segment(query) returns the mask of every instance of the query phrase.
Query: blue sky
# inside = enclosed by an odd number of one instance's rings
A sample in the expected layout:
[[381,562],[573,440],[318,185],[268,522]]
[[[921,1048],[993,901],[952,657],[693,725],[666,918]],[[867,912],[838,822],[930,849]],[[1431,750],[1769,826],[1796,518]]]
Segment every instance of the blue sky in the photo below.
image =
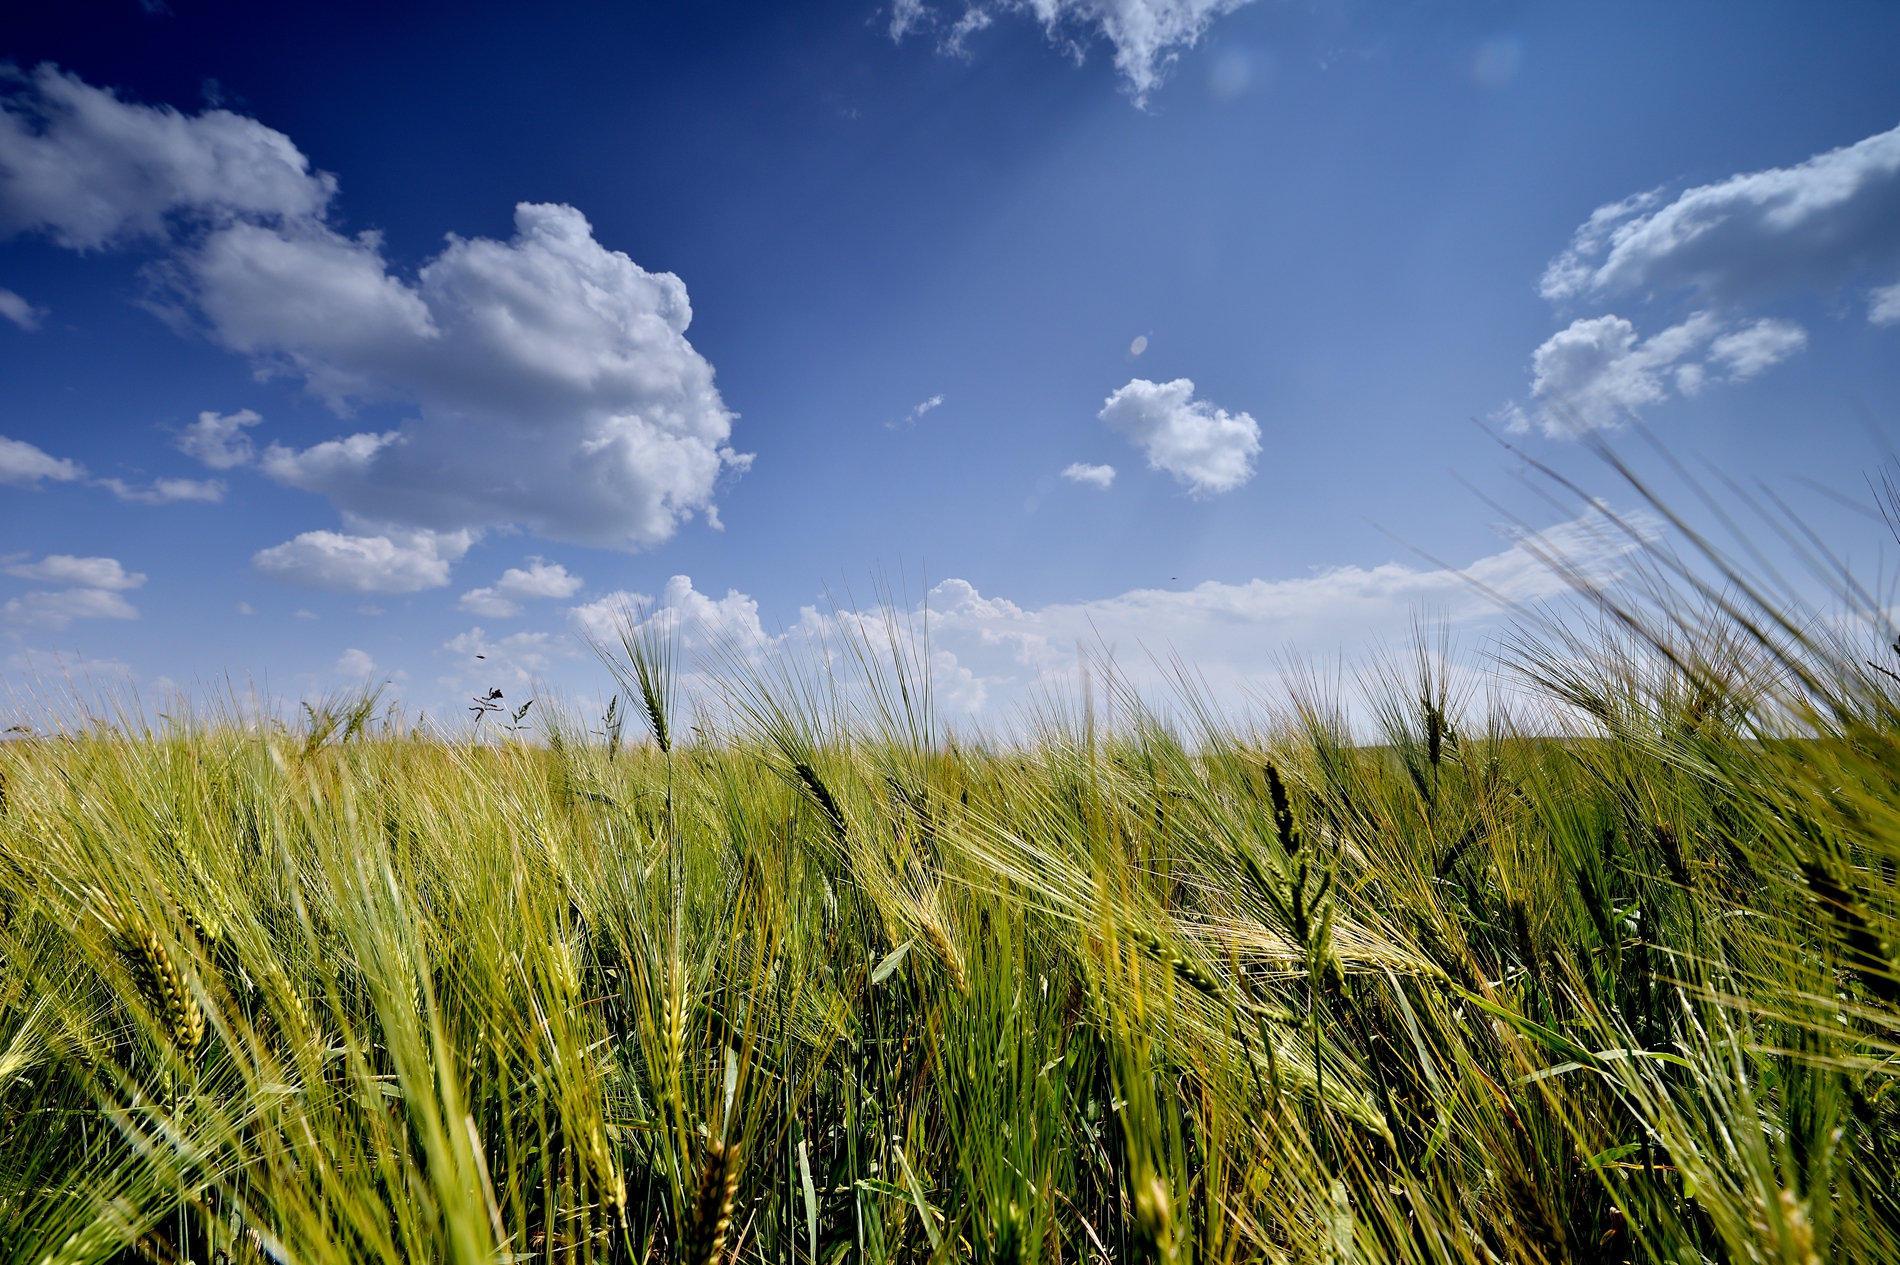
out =
[[1486,498],[1614,570],[1613,549],[1535,495],[1487,427],[1629,507],[1579,436],[1588,429],[1651,465],[1632,418],[1682,457],[1776,489],[1837,549],[1875,566],[1885,529],[1811,489],[1819,483],[1861,500],[1900,414],[1900,11],[1890,5],[1383,3],[1216,0],[986,0],[979,4],[259,6],[130,0],[51,6],[0,31],[0,532],[0,671],[16,690],[57,661],[106,664],[149,692],[249,677],[288,699],[372,678],[441,716],[477,689],[545,681],[589,696],[605,682],[573,634],[621,595],[643,595],[698,627],[774,633],[880,569],[931,600],[945,706],[986,716],[1073,670],[1077,637],[1176,650],[1235,685],[1266,678],[1287,647],[1319,658],[1405,638],[1414,610],[1445,613],[1472,646],[1499,624],[1466,579],[1532,600],[1556,591]]

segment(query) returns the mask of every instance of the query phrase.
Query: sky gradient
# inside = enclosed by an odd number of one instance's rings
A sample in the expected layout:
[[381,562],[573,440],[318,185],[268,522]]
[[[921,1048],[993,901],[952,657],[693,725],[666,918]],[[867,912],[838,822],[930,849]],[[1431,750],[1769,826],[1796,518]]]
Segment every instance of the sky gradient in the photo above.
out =
[[941,698],[956,715],[991,716],[1074,670],[1076,640],[1100,637],[1127,659],[1174,650],[1234,687],[1270,678],[1287,650],[1319,659],[1402,642],[1421,611],[1478,647],[1503,624],[1480,590],[1532,601],[1563,591],[1509,524],[1554,530],[1567,550],[1614,571],[1619,547],[1535,492],[1501,438],[1633,511],[1583,439],[1604,437],[1646,472],[1663,468],[1633,422],[1690,465],[1774,490],[1838,551],[1877,569],[1886,528],[1817,488],[1866,503],[1900,412],[1900,11],[1889,5],[1418,3],[1066,0],[947,4],[273,6],[130,1],[60,6],[0,36],[0,672],[16,691],[57,663],[100,663],[148,692],[251,679],[286,701],[372,679],[441,717],[486,688],[609,689],[576,635],[625,596],[650,600],[700,628],[771,637],[884,575],[914,602],[929,596]]

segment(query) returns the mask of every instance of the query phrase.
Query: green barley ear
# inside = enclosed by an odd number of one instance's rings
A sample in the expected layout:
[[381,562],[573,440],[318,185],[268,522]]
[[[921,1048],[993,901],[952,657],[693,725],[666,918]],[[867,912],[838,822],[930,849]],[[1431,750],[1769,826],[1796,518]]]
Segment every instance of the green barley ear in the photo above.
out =
[[135,924],[120,934],[123,951],[130,960],[134,979],[147,1004],[162,1021],[173,1046],[183,1058],[189,1059],[204,1037],[205,1021],[203,1011],[190,990],[183,973],[159,936],[141,924]]
[[[613,608],[608,619],[617,648],[591,629],[583,627],[581,636],[631,697],[638,697],[654,740],[664,754],[670,754],[672,743],[671,717],[675,700],[676,621],[645,605],[622,601]],[[610,717],[610,745],[617,747],[618,728]]]
[[730,1231],[732,1211],[740,1174],[738,1145],[710,1141],[707,1147],[707,1156],[695,1202],[694,1223],[684,1244],[686,1265],[718,1265],[724,1256]]
[[1284,854],[1290,857],[1299,850],[1300,845],[1287,791],[1275,765],[1268,761],[1265,765],[1265,775],[1268,785],[1277,837]]
[[608,743],[608,758],[610,762],[616,758],[618,749],[621,744],[624,716],[618,709],[619,694],[615,694],[611,699],[605,717],[604,728]]

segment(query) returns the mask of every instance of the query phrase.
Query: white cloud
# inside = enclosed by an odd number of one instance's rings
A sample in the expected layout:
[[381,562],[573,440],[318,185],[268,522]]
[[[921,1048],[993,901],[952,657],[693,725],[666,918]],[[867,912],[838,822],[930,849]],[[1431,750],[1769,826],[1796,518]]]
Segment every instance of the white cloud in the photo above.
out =
[[1076,462],[1065,468],[1061,473],[1063,478],[1076,482],[1088,484],[1107,490],[1112,484],[1116,474],[1115,467],[1108,465],[1098,465]]
[[1258,423],[1247,413],[1230,414],[1206,401],[1193,400],[1194,383],[1182,377],[1162,385],[1136,378],[1110,396],[1097,416],[1113,430],[1126,436],[1144,450],[1150,468],[1171,473],[1197,496],[1227,492],[1244,484],[1253,474],[1253,459],[1260,449]]
[[61,245],[80,250],[98,249],[131,236],[167,234],[167,218],[181,214],[215,219],[244,214],[277,218],[318,215],[335,192],[335,178],[315,171],[286,135],[223,109],[188,118],[171,107],[128,104],[48,64],[27,75],[9,71],[5,77],[30,88],[0,99],[0,238],[24,231],[43,231]]
[[17,293],[0,287],[0,316],[12,322],[21,329],[30,332],[36,330],[46,314],[45,309],[37,308]]
[[[293,375],[345,416],[359,400],[397,400],[418,411],[394,432],[349,435],[299,451],[273,444],[259,464],[270,478],[327,496],[346,514],[415,531],[450,533],[517,524],[548,538],[626,549],[656,546],[696,513],[717,524],[713,494],[721,475],[745,470],[752,458],[730,448],[731,421],[707,363],[684,337],[692,316],[685,285],[672,273],[651,273],[596,241],[586,217],[570,206],[520,203],[510,241],[455,237],[410,280],[389,271],[377,233],[343,234],[327,220],[337,182],[312,167],[287,136],[221,109],[188,118],[169,108],[133,105],[44,66],[0,106],[0,234],[36,230],[73,249],[98,248],[142,234],[159,237],[170,252],[151,272],[164,286],[154,306],[256,362],[260,372]],[[249,446],[230,419],[218,419],[180,439],[200,459],[243,464]]]
[[458,602],[458,609],[487,618],[506,618],[518,616],[525,610],[518,601],[570,597],[582,586],[583,578],[568,573],[562,565],[545,563],[540,557],[530,558],[527,569],[509,568],[494,586],[475,589],[464,594]]
[[[445,642],[442,648],[461,659],[460,668],[485,685],[497,679],[524,684],[547,671],[556,655],[569,656],[574,652],[547,632],[526,632],[514,634],[496,641],[490,639],[482,628],[475,627]],[[456,683],[461,678],[450,678],[450,683]]]
[[922,0],[893,0],[889,32],[893,41],[899,41],[911,31],[925,24],[930,16],[927,7]]
[[226,485],[220,480],[203,481],[178,478],[162,478],[143,488],[130,485],[118,478],[95,479],[95,485],[109,489],[119,500],[150,505],[161,505],[184,501],[217,503],[222,501]]
[[1808,338],[1806,331],[1794,322],[1764,318],[1715,338],[1709,348],[1709,361],[1727,366],[1732,381],[1746,380],[1806,348]]
[[[1460,569],[1424,568],[1397,562],[1335,568],[1306,577],[1231,584],[1210,581],[1187,590],[1140,589],[1101,599],[1031,608],[984,594],[962,579],[945,580],[928,594],[931,671],[938,709],[945,718],[980,716],[999,720],[1049,687],[1073,687],[1078,681],[1078,647],[1106,648],[1126,679],[1146,690],[1164,684],[1151,658],[1177,654],[1227,700],[1272,692],[1290,650],[1318,662],[1337,654],[1352,661],[1382,645],[1404,645],[1419,615],[1473,636],[1497,630],[1500,601],[1533,604],[1565,597],[1570,587],[1544,560],[1558,556],[1598,583],[1615,578],[1636,543],[1601,514],[1593,512],[1534,536],[1524,536]],[[674,576],[656,601],[635,593],[616,593],[571,611],[576,624],[613,644],[615,614],[631,605],[678,633],[684,686],[717,709],[717,687],[702,671],[730,665],[728,650],[753,660],[781,651],[821,653],[847,699],[853,696],[854,665],[839,636],[862,636],[873,647],[883,646],[885,611],[825,613],[806,606],[788,632],[767,635],[755,600],[735,590],[718,600],[697,592],[687,576]],[[1639,517],[1631,525],[1651,535],[1657,524]],[[905,635],[905,613],[896,612],[897,628]]]
[[32,485],[43,479],[61,482],[73,481],[84,477],[84,468],[69,460],[55,458],[29,443],[0,436],[0,482],[18,485]]
[[1693,188],[1665,204],[1656,192],[1641,194],[1598,209],[1577,232],[1570,247],[1546,268],[1540,292],[1553,301],[1585,296],[1689,290],[1706,299],[1725,303],[1801,286],[1831,287],[1864,267],[1884,267],[1900,260],[1900,127],[1786,168],[1772,168]]
[[565,567],[558,563],[548,564],[538,557],[528,559],[528,568],[509,568],[494,587],[504,596],[527,600],[546,598],[564,599],[572,596],[583,585],[583,579],[566,571]]
[[887,429],[901,429],[915,424],[924,414],[941,405],[944,401],[943,394],[936,394],[915,406],[901,418],[885,423]]
[[[1744,381],[1805,348],[1807,332],[1791,322],[1764,318],[1745,325],[1731,325],[1709,312],[1700,312],[1646,340],[1640,340],[1632,321],[1613,315],[1577,320],[1542,344],[1532,355],[1532,393],[1539,403],[1538,416],[1547,435],[1559,437],[1596,429],[1612,429],[1670,395],[1671,384],[1684,395],[1695,395],[1713,381]],[[1510,404],[1505,419],[1512,430],[1527,428],[1522,411]],[[1706,351],[1706,362],[1690,359]]]
[[439,531],[518,523],[545,537],[625,549],[648,548],[670,537],[683,517],[712,509],[715,484],[724,472],[745,469],[751,458],[728,447],[732,419],[713,384],[713,370],[683,337],[692,315],[684,285],[670,273],[651,273],[594,240],[588,220],[571,207],[523,203],[516,210],[516,235],[510,242],[456,238],[408,284],[387,272],[374,235],[349,239],[317,223],[289,232],[244,223],[214,233],[186,263],[188,291],[218,340],[306,383],[340,407],[357,398],[407,399],[421,412],[394,432],[357,434],[297,452],[274,445],[264,454],[263,471],[280,482],[324,494],[348,513]]
[[[989,25],[994,12],[1025,14],[1042,23],[1047,37],[1080,62],[1087,42],[1099,35],[1114,47],[1114,63],[1138,105],[1146,102],[1182,49],[1194,46],[1216,19],[1247,4],[1251,0],[970,0],[943,40],[947,51],[961,52],[966,36]],[[893,40],[943,21],[942,16],[923,0],[894,0],[889,28]]]
[[97,588],[73,588],[56,592],[36,591],[8,601],[0,610],[0,622],[15,627],[60,631],[77,619],[105,619],[136,620],[140,614],[119,593]]
[[611,644],[615,636],[615,621],[622,610],[648,610],[650,617],[676,630],[686,650],[714,650],[729,642],[741,648],[771,644],[775,640],[767,635],[760,620],[758,601],[733,589],[717,600],[696,591],[689,576],[675,575],[668,580],[657,601],[643,594],[623,590],[610,593],[593,602],[569,609],[572,619],[585,631]]
[[1874,290],[1870,295],[1869,312],[1869,320],[1876,324],[1889,324],[1900,323],[1900,282]]
[[[86,478],[85,467],[69,459],[55,458],[32,444],[0,436],[0,483],[31,486],[44,479],[59,482],[71,482]],[[221,502],[225,489],[223,482],[161,477],[145,488],[134,486],[119,478],[101,478],[90,481],[93,486],[105,488],[122,501],[159,505],[182,501]]]
[[356,648],[348,648],[339,658],[334,666],[334,671],[339,675],[360,678],[371,676],[377,671],[376,661],[366,652]]
[[261,416],[249,408],[222,416],[214,410],[201,411],[197,420],[184,428],[176,442],[179,449],[213,469],[223,470],[250,464],[255,455],[253,444],[244,429],[261,423]]
[[69,555],[49,555],[36,562],[25,562],[22,554],[0,558],[0,571],[8,575],[33,581],[107,590],[128,590],[141,587],[148,577],[143,573],[127,572],[118,560],[110,557],[80,557]]
[[465,553],[474,540],[473,533],[389,530],[381,534],[347,534],[328,531],[305,532],[288,542],[258,552],[252,559],[253,569],[266,578],[310,588],[363,593],[398,594],[447,585],[451,564]]
[[500,595],[494,588],[485,587],[472,590],[463,594],[456,604],[458,610],[485,618],[516,618],[525,612],[525,608],[518,603]]

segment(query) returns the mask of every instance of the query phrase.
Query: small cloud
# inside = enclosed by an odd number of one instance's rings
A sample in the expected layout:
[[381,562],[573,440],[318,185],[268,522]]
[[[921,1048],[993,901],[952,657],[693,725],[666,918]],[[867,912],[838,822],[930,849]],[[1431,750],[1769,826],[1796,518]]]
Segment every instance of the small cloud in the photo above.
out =
[[320,618],[317,614],[309,610],[300,608],[293,613],[295,618],[314,621]]
[[242,616],[251,616],[256,613],[253,607],[247,602],[240,601],[236,606],[236,613]]
[[84,476],[84,468],[71,460],[55,458],[29,443],[0,436],[0,483],[33,486],[43,479],[58,482],[74,481]]
[[551,656],[561,650],[553,634],[545,632],[526,632],[514,634],[496,641],[490,639],[482,628],[476,627],[443,643],[443,649],[463,659],[464,670],[480,673],[487,680],[498,678],[525,684],[550,666]]
[[[1541,403],[1538,417],[1547,436],[1564,437],[1595,429],[1615,429],[1643,408],[1666,400],[1672,382],[1678,394],[1694,396],[1714,382],[1742,382],[1804,349],[1808,340],[1805,330],[1791,322],[1766,317],[1744,325],[1730,325],[1709,312],[1699,312],[1648,339],[1640,340],[1633,322],[1615,315],[1578,320],[1546,341],[1532,356],[1532,393]],[[1515,404],[1506,407],[1514,414],[1506,429],[1528,430],[1528,420]]]
[[451,563],[459,559],[474,541],[473,532],[392,531],[377,535],[361,535],[322,531],[305,532],[290,541],[258,552],[251,561],[255,571],[267,578],[304,587],[348,592],[398,594],[447,585]]
[[573,596],[583,584],[582,577],[568,573],[561,564],[545,562],[538,556],[528,559],[528,568],[509,568],[494,587],[503,596],[525,600],[544,598],[564,599]]
[[1061,473],[1063,478],[1079,483],[1090,484],[1106,491],[1111,486],[1116,475],[1114,467],[1107,465],[1098,465],[1076,462],[1065,468]]
[[211,410],[201,411],[196,422],[187,426],[178,435],[176,447],[213,469],[228,469],[249,464],[255,457],[254,447],[244,429],[259,424],[263,418],[248,408],[227,415],[221,415]]
[[58,631],[65,629],[73,620],[86,619],[137,620],[140,614],[119,593],[97,588],[75,588],[56,592],[36,591],[8,601],[0,611],[0,622],[10,626]]
[[377,666],[373,658],[363,650],[355,648],[345,650],[334,666],[334,671],[340,675],[359,678],[368,677],[377,672]]
[[1231,414],[1207,401],[1193,400],[1194,383],[1185,377],[1162,384],[1136,378],[1110,396],[1097,416],[1113,430],[1126,436],[1145,451],[1150,469],[1166,470],[1198,496],[1228,492],[1247,482],[1254,474],[1253,461],[1260,449],[1258,423],[1246,412]]
[[1761,319],[1745,327],[1715,338],[1709,346],[1709,361],[1726,366],[1732,381],[1745,380],[1805,349],[1809,337],[1800,325],[1785,320]]
[[366,616],[380,616],[385,614],[385,609],[374,605],[366,603],[355,608],[356,613]]
[[1869,319],[1874,324],[1891,324],[1900,323],[1900,282],[1876,289],[1870,294]]
[[[967,37],[990,26],[998,12],[1031,16],[1042,25],[1046,37],[1079,63],[1083,60],[1088,46],[1098,35],[1112,45],[1113,63],[1134,103],[1143,109],[1183,50],[1194,47],[1218,18],[1251,2],[1247,0],[960,0],[961,13],[946,29],[939,45],[945,55],[965,57]],[[893,0],[888,30],[894,42],[925,28],[942,28],[947,18],[926,0]]]
[[187,501],[217,503],[222,501],[227,486],[220,480],[202,481],[178,478],[164,478],[156,480],[148,487],[135,487],[117,478],[103,478],[95,481],[96,486],[107,488],[121,501],[150,505],[162,505]]
[[568,573],[560,563],[549,564],[538,556],[529,559],[527,568],[509,568],[494,586],[481,588],[465,593],[458,602],[458,609],[486,618],[510,618],[522,614],[524,609],[518,602],[546,598],[564,599],[572,596],[584,584],[581,577]]
[[944,403],[944,395],[937,394],[918,404],[901,418],[885,423],[886,427],[893,430],[906,428],[915,424],[925,414]]
[[525,610],[523,606],[500,595],[494,587],[484,587],[467,592],[458,600],[457,609],[485,618],[512,618],[523,614]]
[[142,586],[148,577],[143,573],[127,572],[118,560],[108,557],[80,557],[69,555],[49,555],[34,563],[23,562],[24,555],[14,555],[0,559],[0,571],[7,575],[39,582],[116,591],[134,589]]
[[0,288],[0,316],[12,322],[22,330],[30,332],[38,329],[46,313],[45,309],[35,307],[20,295],[8,289]]
[[923,0],[893,0],[888,30],[892,41],[900,41],[912,30],[927,23],[932,16]]

